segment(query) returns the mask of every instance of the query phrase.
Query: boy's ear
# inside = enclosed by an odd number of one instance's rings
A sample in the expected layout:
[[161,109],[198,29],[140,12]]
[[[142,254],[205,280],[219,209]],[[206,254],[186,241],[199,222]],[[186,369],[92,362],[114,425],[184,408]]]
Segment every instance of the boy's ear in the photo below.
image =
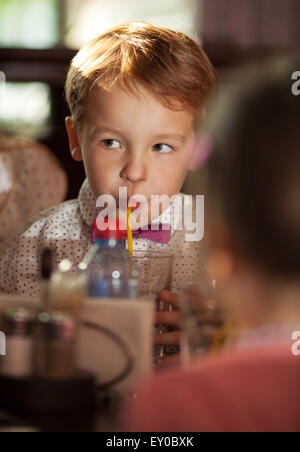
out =
[[201,132],[196,134],[193,144],[190,156],[189,163],[188,167],[189,171],[195,171],[201,169],[205,165],[213,150],[212,140],[209,135],[205,132]]
[[65,118],[65,123],[69,141],[70,151],[73,159],[77,161],[81,161],[83,160],[80,143],[79,141],[77,132],[73,124],[72,119],[70,116]]

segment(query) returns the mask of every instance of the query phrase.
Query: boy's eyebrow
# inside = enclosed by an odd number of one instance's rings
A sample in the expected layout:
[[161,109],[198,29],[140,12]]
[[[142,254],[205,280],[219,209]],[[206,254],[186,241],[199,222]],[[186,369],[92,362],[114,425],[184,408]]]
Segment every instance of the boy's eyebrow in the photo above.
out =
[[[167,134],[161,133],[163,134],[158,134],[153,137],[155,139],[174,139],[183,143],[185,142],[187,137],[182,134],[178,133],[179,134]],[[112,133],[120,135],[122,135],[122,132],[118,130],[111,128],[103,126],[95,126],[94,132],[102,132]]]
[[119,134],[121,135],[121,131],[119,131],[115,129],[103,126],[96,126],[95,125],[94,132],[105,132]]
[[186,138],[185,136],[179,133],[177,134],[158,134],[153,138],[160,139],[174,139],[181,142],[185,142]]

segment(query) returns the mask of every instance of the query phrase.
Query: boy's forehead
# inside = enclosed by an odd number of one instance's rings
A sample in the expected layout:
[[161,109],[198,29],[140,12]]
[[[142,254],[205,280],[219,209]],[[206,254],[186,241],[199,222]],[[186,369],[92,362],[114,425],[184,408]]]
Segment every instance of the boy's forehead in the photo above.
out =
[[103,125],[118,128],[127,127],[133,124],[139,125],[155,130],[159,128],[173,129],[174,132],[180,130],[184,133],[188,131],[193,123],[195,114],[185,109],[178,111],[171,110],[161,104],[157,98],[142,88],[135,93],[117,85],[110,90],[105,90],[98,87],[93,88],[87,100],[86,105],[85,118],[94,125]]

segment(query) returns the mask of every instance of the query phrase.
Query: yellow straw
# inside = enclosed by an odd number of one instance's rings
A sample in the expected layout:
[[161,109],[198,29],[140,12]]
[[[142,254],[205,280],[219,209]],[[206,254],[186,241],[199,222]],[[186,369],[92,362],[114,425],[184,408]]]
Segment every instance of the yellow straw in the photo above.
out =
[[132,209],[133,208],[129,207],[127,209],[127,231],[128,245],[128,249],[131,256],[133,256],[133,237],[131,223],[131,217]]
[[234,323],[229,321],[225,323],[221,327],[214,339],[213,342],[212,347],[213,345],[213,350],[217,350],[222,347],[226,347],[231,340],[234,335],[233,333]]

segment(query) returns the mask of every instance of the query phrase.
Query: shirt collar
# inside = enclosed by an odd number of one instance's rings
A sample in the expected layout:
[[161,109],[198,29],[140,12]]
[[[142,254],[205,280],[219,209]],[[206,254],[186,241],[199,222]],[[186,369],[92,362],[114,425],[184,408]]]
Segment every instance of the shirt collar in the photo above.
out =
[[80,190],[79,195],[79,206],[82,217],[84,221],[87,225],[91,227],[95,218],[98,213],[99,209],[96,206],[96,199],[91,190],[87,179],[86,179],[83,184]]

